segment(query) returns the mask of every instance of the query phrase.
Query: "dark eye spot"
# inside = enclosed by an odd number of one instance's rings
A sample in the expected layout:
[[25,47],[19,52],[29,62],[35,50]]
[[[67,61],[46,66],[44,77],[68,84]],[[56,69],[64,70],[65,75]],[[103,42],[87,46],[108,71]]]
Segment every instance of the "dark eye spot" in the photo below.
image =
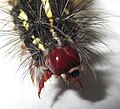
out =
[[68,72],[68,77],[71,78],[75,78],[79,76],[80,74],[79,70],[74,70],[73,72],[69,73]]

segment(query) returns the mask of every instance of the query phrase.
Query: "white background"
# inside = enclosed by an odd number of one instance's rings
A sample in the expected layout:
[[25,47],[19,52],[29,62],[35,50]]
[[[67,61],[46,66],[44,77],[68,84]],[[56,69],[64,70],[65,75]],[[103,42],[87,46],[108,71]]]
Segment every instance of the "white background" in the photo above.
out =
[[[102,68],[97,72],[98,80],[97,84],[93,83],[89,83],[87,91],[83,93],[78,90],[74,88],[66,89],[62,83],[59,84],[56,82],[58,78],[54,77],[47,81],[43,90],[42,91],[41,95],[41,99],[38,98],[37,93],[37,88],[32,84],[29,76],[27,74],[22,83],[20,78],[21,78],[23,70],[18,71],[17,73],[16,71],[19,65],[19,60],[13,59],[9,60],[11,59],[9,57],[5,57],[2,51],[4,50],[0,50],[0,109],[120,109],[120,0],[96,0],[98,9],[102,10],[103,14],[108,13],[108,27],[107,29],[105,28],[106,31],[109,31],[109,34],[103,39],[105,43],[107,43],[113,53],[111,53],[105,49],[102,50],[106,53],[103,54],[107,56],[110,61],[110,63],[109,63],[105,61]],[[4,41],[0,40],[0,45],[2,45]]]

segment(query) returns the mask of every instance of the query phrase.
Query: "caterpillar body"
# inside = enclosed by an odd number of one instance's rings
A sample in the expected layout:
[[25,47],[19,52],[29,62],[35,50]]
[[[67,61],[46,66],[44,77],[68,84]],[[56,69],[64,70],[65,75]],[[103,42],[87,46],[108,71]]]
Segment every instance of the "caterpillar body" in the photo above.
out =
[[41,91],[44,86],[44,84],[52,75],[56,75],[60,77],[66,83],[74,83],[79,85],[83,90],[83,86],[80,80],[81,73],[93,72],[94,61],[98,61],[97,54],[98,56],[98,51],[90,46],[95,46],[94,42],[101,42],[99,38],[99,33],[94,29],[99,26],[99,21],[101,20],[98,13],[90,12],[89,8],[94,0],[9,0],[8,2],[12,7],[9,13],[12,17],[13,21],[15,25],[15,31],[17,31],[20,39],[22,43],[21,46],[22,49],[21,56],[27,56],[27,52],[31,53],[29,59],[30,60],[29,65],[29,69],[32,81],[38,85],[38,96],[40,96]]

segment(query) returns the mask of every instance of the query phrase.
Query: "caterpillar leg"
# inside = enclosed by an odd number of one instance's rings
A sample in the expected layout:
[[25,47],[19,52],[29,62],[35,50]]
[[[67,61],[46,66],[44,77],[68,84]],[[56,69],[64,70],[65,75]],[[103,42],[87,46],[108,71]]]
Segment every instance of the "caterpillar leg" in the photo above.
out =
[[39,85],[38,96],[40,97],[41,90],[44,88],[44,83],[54,74],[52,72],[48,70],[44,75],[43,74],[39,83]]

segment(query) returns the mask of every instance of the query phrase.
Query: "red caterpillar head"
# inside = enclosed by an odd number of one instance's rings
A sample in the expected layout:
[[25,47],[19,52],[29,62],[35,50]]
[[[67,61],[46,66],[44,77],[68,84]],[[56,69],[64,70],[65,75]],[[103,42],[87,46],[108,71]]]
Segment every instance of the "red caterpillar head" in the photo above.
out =
[[72,47],[69,45],[65,45],[65,46],[58,48],[54,49],[47,55],[46,60],[46,65],[52,73],[59,75],[63,74],[63,73],[67,75],[68,74],[74,72],[74,67],[76,71],[77,66],[79,69],[80,64],[80,60],[78,52]]
[[44,86],[44,82],[46,82],[53,74],[56,75],[60,76],[63,80],[64,81],[72,81],[78,83],[81,87],[82,89],[82,86],[80,82],[79,75],[80,77],[80,58],[78,53],[72,46],[68,45],[64,45],[64,46],[57,48],[52,49],[45,57],[46,57],[45,60],[45,65],[48,69],[45,74],[46,75],[43,75],[41,80],[39,84],[39,90],[38,94],[39,96],[42,89]]

